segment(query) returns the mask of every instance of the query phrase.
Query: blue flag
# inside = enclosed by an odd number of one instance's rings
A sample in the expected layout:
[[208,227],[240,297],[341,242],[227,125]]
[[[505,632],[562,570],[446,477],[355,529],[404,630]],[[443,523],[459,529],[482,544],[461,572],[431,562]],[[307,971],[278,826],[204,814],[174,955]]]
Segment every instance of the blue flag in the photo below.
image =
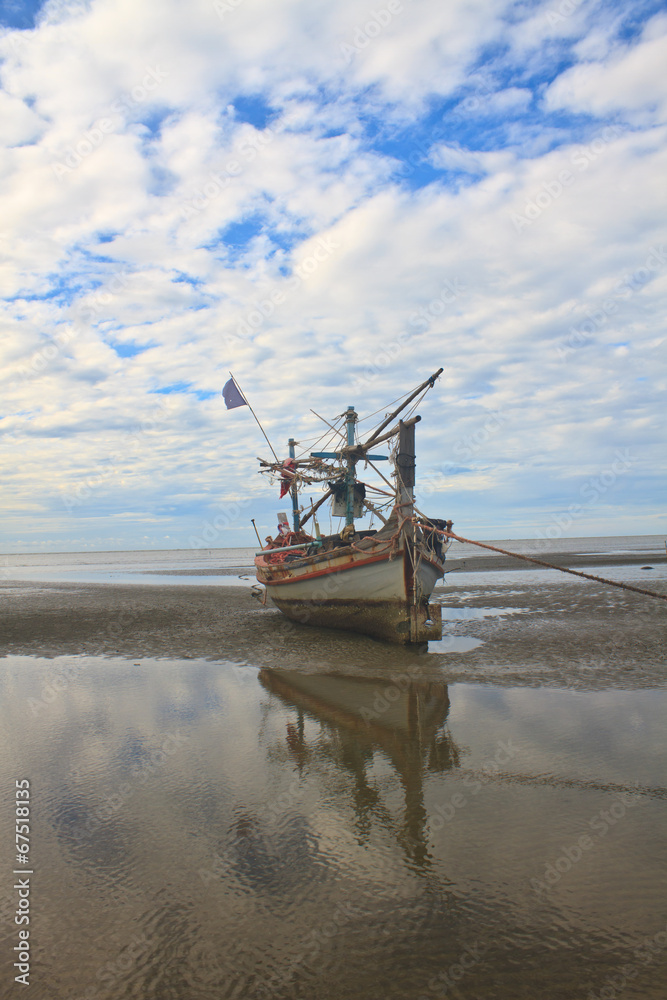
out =
[[233,378],[230,378],[223,388],[222,393],[227,409],[229,409],[245,405],[248,405],[246,401],[241,394]]

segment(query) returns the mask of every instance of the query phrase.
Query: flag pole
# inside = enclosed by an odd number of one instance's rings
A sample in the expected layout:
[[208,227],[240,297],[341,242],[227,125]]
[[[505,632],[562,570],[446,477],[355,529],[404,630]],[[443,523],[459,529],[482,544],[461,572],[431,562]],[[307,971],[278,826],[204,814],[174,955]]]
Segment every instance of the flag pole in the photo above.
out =
[[256,414],[241,388],[230,370],[229,373],[233,381],[257,423],[275,459],[276,463],[281,464]]

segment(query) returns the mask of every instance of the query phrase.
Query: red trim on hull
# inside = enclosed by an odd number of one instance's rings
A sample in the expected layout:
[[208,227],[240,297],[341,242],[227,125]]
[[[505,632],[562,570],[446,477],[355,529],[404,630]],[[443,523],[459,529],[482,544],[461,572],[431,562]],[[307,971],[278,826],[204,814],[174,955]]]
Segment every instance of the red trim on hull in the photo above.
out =
[[[339,566],[287,578],[272,580],[268,579],[260,581],[268,586],[276,586],[284,584],[302,583],[326,575],[348,571],[382,561],[388,562],[390,558],[389,554],[385,554],[362,560],[350,562]],[[440,576],[444,575],[443,565],[426,558],[422,556],[422,561],[435,568]],[[404,550],[401,550],[393,556],[404,556]],[[259,565],[256,558],[255,563],[257,571],[263,568]],[[404,559],[404,573],[406,563]]]
[[354,561],[335,567],[331,567],[326,569],[287,578],[263,581],[268,585],[273,586],[281,584],[288,584],[310,580],[326,575],[369,565],[377,562],[388,561],[389,555],[381,555],[361,561]]

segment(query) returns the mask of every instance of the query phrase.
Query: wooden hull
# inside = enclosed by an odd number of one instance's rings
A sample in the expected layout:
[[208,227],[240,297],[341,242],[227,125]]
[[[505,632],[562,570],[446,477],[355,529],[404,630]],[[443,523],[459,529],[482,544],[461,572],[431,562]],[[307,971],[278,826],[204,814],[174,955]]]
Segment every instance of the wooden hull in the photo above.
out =
[[400,644],[422,643],[442,638],[440,607],[428,605],[428,600],[437,582],[443,575],[443,563],[432,554],[418,551],[417,568],[413,574],[412,561],[404,547],[390,552],[379,544],[375,552],[371,546],[365,552],[349,548],[339,549],[295,562],[270,563],[276,555],[262,553],[255,559],[257,579],[264,584],[273,603],[290,619],[310,625],[355,631]]

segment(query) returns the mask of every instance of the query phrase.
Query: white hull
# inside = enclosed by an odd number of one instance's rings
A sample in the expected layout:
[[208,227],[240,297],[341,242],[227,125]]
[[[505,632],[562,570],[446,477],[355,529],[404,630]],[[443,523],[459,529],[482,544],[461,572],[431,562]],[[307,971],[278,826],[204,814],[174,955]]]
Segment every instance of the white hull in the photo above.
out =
[[390,554],[379,544],[375,555],[371,546],[364,551],[334,550],[308,560],[298,560],[300,565],[267,562],[264,553],[256,558],[257,579],[266,585],[268,595],[277,607],[291,619],[314,625],[358,631],[399,643],[421,642],[441,638],[440,608],[428,606],[428,600],[439,578],[443,576],[443,564],[430,554],[428,559],[422,555],[414,575],[411,560],[403,548]]
[[[353,561],[348,557],[330,560],[325,568],[319,569],[305,567],[288,570],[288,575],[273,582],[265,580],[270,597],[281,596],[299,600],[314,599],[379,600],[409,600],[411,595],[406,592],[406,576],[402,550],[394,558],[372,561],[360,557]],[[439,568],[429,563],[422,563],[418,572],[418,585],[424,596],[429,597],[442,572]]]

